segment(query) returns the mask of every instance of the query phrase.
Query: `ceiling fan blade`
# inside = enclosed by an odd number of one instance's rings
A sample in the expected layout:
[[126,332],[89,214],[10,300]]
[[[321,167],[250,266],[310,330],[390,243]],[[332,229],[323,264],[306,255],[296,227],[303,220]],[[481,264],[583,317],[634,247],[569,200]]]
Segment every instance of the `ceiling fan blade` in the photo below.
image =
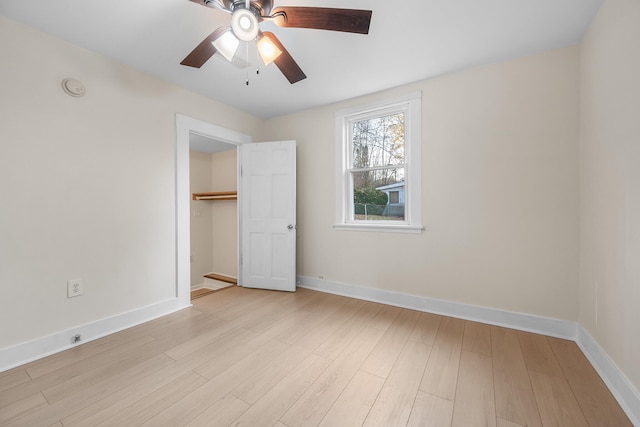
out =
[[184,58],[180,64],[183,65],[198,68],[202,67],[206,61],[208,61],[217,51],[212,42],[229,30],[229,27],[219,27],[199,44],[191,53]]
[[189,0],[200,5],[220,10],[222,10],[226,12],[231,13],[231,10],[228,9],[222,4],[217,0]]
[[273,33],[269,32],[262,33],[263,37],[267,37],[282,53],[273,61],[292,85],[297,82],[306,78],[305,74],[279,40]]
[[272,13],[275,22],[278,26],[285,27],[305,28],[338,31],[364,34],[368,34],[371,19],[372,11],[366,10],[313,7],[290,7],[284,6],[275,8]]

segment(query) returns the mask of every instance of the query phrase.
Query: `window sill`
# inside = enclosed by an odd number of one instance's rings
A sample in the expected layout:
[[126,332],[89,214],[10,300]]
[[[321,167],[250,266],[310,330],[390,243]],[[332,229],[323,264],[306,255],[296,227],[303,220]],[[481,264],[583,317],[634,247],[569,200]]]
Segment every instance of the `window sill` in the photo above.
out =
[[424,226],[408,225],[404,224],[400,225],[372,224],[370,223],[362,224],[356,224],[351,223],[347,224],[335,224],[334,229],[341,231],[358,231],[381,232],[400,233],[417,234],[421,234],[425,228]]

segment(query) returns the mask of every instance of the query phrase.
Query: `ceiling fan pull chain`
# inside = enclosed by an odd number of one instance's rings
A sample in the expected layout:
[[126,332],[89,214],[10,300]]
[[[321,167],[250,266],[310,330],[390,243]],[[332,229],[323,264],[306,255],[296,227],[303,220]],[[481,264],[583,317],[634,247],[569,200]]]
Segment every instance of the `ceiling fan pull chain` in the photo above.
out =
[[249,86],[249,71],[248,71],[250,66],[249,47],[249,42],[245,43],[246,51],[247,66],[246,71],[246,85]]
[[259,68],[260,64],[259,55],[258,49],[256,47],[255,52],[256,70],[256,75],[259,75],[260,73]]

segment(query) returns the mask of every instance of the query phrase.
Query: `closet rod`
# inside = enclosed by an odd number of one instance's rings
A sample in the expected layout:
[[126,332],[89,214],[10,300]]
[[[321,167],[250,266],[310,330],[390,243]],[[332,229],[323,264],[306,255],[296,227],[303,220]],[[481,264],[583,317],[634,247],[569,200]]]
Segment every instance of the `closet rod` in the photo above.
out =
[[192,200],[237,200],[237,191],[228,191],[226,192],[218,192],[196,193],[192,193]]

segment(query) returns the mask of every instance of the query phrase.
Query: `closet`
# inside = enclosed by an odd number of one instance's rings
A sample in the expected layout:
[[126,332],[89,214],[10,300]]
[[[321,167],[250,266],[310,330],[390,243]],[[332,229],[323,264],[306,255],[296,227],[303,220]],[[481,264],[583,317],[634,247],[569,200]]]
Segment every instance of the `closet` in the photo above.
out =
[[226,150],[212,152],[190,151],[191,233],[191,290],[208,289],[219,289],[237,283],[237,151],[235,146],[227,144]]

